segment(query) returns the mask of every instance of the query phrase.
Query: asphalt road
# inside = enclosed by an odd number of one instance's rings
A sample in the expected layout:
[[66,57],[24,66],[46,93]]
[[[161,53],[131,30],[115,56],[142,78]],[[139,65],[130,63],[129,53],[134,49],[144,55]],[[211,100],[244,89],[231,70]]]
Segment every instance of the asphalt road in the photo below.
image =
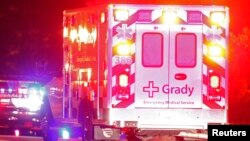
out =
[[21,136],[17,137],[8,135],[0,135],[0,141],[43,141],[42,137],[33,137]]
[[[42,137],[35,137],[25,136],[21,136],[17,137],[8,135],[0,135],[0,141],[43,141]],[[81,139],[58,139],[58,141],[81,141]]]

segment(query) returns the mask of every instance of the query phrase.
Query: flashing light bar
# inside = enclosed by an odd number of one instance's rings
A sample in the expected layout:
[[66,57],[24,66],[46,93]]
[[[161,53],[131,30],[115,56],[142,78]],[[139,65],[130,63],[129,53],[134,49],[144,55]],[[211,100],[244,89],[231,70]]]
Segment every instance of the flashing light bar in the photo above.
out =
[[70,134],[68,130],[64,128],[63,130],[62,128],[61,135],[63,139],[69,139],[70,138]]
[[4,93],[5,91],[4,87],[3,89],[2,87],[0,90],[1,93]]
[[[86,43],[88,39],[88,31],[86,27],[83,28],[82,26],[79,26],[78,31],[79,29],[79,36],[80,42],[82,42]],[[76,32],[76,34],[77,34],[77,33]]]
[[63,29],[63,37],[65,38],[69,36],[68,29],[69,28],[65,27]]
[[16,137],[20,136],[20,132],[17,128],[15,131],[14,129],[14,133]]
[[224,23],[226,18],[225,13],[226,12],[219,11],[215,11],[217,12],[212,12],[210,16],[210,19],[213,24],[219,24],[220,25]]
[[29,89],[21,87],[22,88],[18,88],[17,91],[15,89],[7,88],[8,89],[1,88],[0,90],[1,94],[0,92],[1,103],[9,103],[11,102],[14,106],[19,107],[24,107],[30,110],[31,111],[35,111],[39,110],[42,104],[43,104],[43,100],[44,94],[45,94],[43,90],[39,88],[34,88],[34,87]]
[[129,17],[129,12],[127,10],[121,9],[116,9],[114,12],[114,17],[115,21],[126,21]]
[[115,51],[117,55],[126,56],[131,55],[131,51],[132,53],[131,48],[131,47],[129,42],[123,42],[119,43],[116,47],[116,50]]
[[177,13],[173,11],[164,11],[163,14],[163,19],[164,23],[169,24],[171,24],[176,23],[178,18],[177,17]]
[[64,66],[65,70],[65,71],[69,71],[70,66],[68,62],[66,62]]
[[10,103],[10,99],[0,99],[0,103],[6,103],[6,104]]
[[28,94],[28,89],[24,88],[19,88],[18,91],[18,93],[23,94]]
[[8,91],[10,93],[14,92],[13,91],[13,89],[9,88]]
[[105,23],[106,17],[104,12],[102,12],[100,18],[101,23]]
[[70,32],[70,38],[73,43],[77,38],[78,37],[77,30],[76,29],[72,29]]
[[222,57],[223,56],[223,52],[221,47],[218,45],[210,45],[208,49],[208,55],[211,57]]

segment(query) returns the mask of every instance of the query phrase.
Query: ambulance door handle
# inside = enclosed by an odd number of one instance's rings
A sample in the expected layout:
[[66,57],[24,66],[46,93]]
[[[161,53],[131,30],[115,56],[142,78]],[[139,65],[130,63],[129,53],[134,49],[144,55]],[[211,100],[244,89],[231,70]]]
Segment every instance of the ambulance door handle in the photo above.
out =
[[183,73],[179,73],[175,74],[175,79],[178,80],[185,80],[187,77],[187,75]]

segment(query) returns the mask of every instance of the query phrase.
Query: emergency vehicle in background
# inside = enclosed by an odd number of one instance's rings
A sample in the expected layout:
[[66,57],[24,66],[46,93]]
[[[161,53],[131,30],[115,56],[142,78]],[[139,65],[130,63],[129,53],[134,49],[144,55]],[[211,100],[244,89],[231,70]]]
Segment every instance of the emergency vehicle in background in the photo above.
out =
[[[64,38],[63,45],[64,59],[63,82],[64,118],[78,119],[78,112],[79,108],[89,108],[87,107],[79,107],[78,104],[83,95],[88,95],[93,104],[94,114],[93,122],[94,136],[95,140],[107,139],[117,139],[121,133],[127,129],[133,129],[136,135],[148,131],[161,131],[176,130],[180,131],[191,130],[206,130],[209,124],[227,124],[228,100],[228,46],[229,24],[229,9],[224,6],[178,5],[109,4],[97,6],[87,7],[80,9],[65,10],[63,14],[63,34]],[[185,134],[184,136],[207,138],[196,133],[194,134]]]
[[8,135],[23,136],[44,136],[44,131],[47,130],[43,128],[48,122],[43,119],[48,118],[46,113],[50,111],[45,110],[46,106],[44,104],[45,90],[43,86],[37,81],[33,80],[21,79],[21,77],[11,77],[7,77],[9,78],[4,77],[4,79],[0,78],[0,134]]

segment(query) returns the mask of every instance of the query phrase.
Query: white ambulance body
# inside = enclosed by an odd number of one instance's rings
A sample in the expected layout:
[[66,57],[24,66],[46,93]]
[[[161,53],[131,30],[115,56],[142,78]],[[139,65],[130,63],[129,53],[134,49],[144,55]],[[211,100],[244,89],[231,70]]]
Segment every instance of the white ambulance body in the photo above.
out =
[[229,13],[228,8],[223,6],[173,5],[143,5],[115,4],[111,5],[96,6],[64,11],[64,95],[65,104],[64,108],[68,116],[75,118],[77,117],[77,106],[74,106],[78,98],[84,93],[91,95],[95,111],[95,119],[99,124],[121,128],[129,127],[144,130],[193,129],[206,129],[208,124],[227,124],[228,96],[228,75],[227,77],[228,69],[227,64],[229,25]]

